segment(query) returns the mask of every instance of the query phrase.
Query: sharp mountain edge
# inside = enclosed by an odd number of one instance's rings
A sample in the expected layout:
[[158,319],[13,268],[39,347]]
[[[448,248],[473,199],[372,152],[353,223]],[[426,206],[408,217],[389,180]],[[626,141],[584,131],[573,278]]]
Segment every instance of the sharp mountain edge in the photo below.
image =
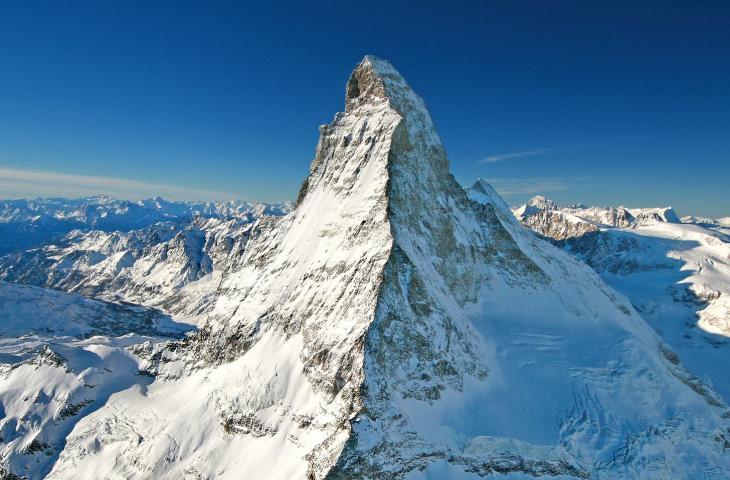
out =
[[[481,201],[462,189],[448,172],[448,159],[425,106],[389,62],[366,56],[346,84],[346,110],[321,129],[317,152],[292,213],[280,217],[264,216],[245,226],[245,241],[236,249],[223,248],[226,268],[203,270],[164,289],[125,291],[106,279],[95,293],[128,296],[175,314],[175,301],[164,301],[195,284],[198,302],[179,311],[199,329],[179,341],[171,337],[184,330],[164,313],[141,307],[119,332],[94,331],[95,320],[80,338],[51,329],[4,343],[7,366],[3,371],[2,463],[6,478],[303,478],[307,479],[464,478],[726,478],[730,468],[729,412],[722,398],[682,366],[676,355],[623,297],[607,286],[591,268],[526,230],[497,195],[485,189]],[[116,305],[74,297],[80,317],[92,319]],[[172,277],[191,271],[185,234],[172,250],[182,261]],[[43,279],[41,283],[84,292],[81,283],[58,284]],[[32,289],[20,293],[33,298],[45,291]],[[0,283],[4,289],[32,288]],[[150,281],[139,272],[140,286]]]

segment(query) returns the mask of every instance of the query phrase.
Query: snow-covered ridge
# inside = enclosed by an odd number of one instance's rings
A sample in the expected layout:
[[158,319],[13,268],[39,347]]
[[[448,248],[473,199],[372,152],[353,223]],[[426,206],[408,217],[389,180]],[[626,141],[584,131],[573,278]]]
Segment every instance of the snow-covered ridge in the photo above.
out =
[[622,228],[633,228],[660,223],[681,223],[679,218],[671,207],[655,208],[597,207],[588,207],[582,204],[565,207],[558,207],[553,201],[541,196],[535,196],[524,205],[514,208],[513,212],[520,222],[535,231],[548,238],[561,240],[579,236],[605,228],[617,227]]
[[[160,215],[138,218],[130,214],[132,223],[154,222],[140,229],[107,231],[103,229],[78,228],[46,240],[45,245],[0,256],[0,280],[59,289],[101,299],[124,300],[161,308],[175,315],[193,317],[207,303],[222,273],[234,267],[244,250],[252,227],[267,216],[280,216],[290,210],[291,204],[273,205],[239,202],[229,202],[225,204],[200,204],[193,202],[167,202],[158,198],[153,202]],[[105,207],[127,204],[107,197],[94,198],[90,200]],[[60,205],[70,205],[76,201],[59,201]],[[146,204],[150,201],[141,201],[134,205]]]
[[682,223],[690,223],[703,225],[710,226],[714,226],[730,228],[730,217],[713,218],[703,217],[691,215],[692,216],[686,216],[681,218]]
[[87,231],[75,230],[50,245],[0,257],[0,280],[53,288],[103,299],[119,299],[162,308],[171,313],[184,315],[188,304],[193,311],[204,298],[198,298],[226,271],[233,268],[244,252],[251,230],[258,219],[250,221],[236,218],[228,220],[198,217],[188,222],[161,222],[145,228],[128,232],[107,232],[96,230]]

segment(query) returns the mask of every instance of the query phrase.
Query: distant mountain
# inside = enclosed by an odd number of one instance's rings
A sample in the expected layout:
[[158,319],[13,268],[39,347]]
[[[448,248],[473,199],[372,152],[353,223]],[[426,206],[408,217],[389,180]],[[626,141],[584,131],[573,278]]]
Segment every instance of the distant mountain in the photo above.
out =
[[691,223],[703,225],[713,227],[711,226],[730,228],[730,217],[725,217],[713,219],[713,218],[694,216],[685,216],[680,220],[684,223]]
[[169,202],[159,197],[138,201],[119,200],[104,196],[96,196],[72,200],[62,199],[0,200],[0,255],[43,245],[56,240],[74,230],[86,231],[91,230],[128,232],[166,221],[191,221],[194,217],[250,220],[263,214],[284,214],[292,208],[289,203],[275,204],[265,204],[238,201],[222,202]]
[[515,209],[515,214],[520,221],[596,270],[608,284],[631,299],[633,305],[662,336],[692,371],[730,400],[730,379],[724,367],[730,363],[730,232],[714,220],[687,218],[681,223],[670,209],[641,209],[569,207],[561,208],[541,198]]
[[534,196],[526,204],[514,209],[514,213],[521,222],[533,230],[549,238],[560,240],[583,235],[588,232],[594,232],[606,227],[635,228],[658,223],[681,223],[679,218],[671,207],[657,208],[593,207],[578,205],[558,208],[554,202],[542,196]]

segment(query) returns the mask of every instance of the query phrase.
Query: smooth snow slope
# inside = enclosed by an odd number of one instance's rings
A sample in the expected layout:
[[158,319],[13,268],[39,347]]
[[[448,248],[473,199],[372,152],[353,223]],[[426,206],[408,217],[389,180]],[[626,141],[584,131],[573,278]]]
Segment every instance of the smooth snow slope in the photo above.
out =
[[367,56],[354,71],[346,88],[346,110],[322,129],[316,156],[294,211],[283,218],[262,220],[252,228],[245,252],[236,267],[223,275],[201,331],[180,343],[140,345],[134,354],[147,360],[141,368],[157,377],[149,386],[121,391],[75,425],[49,479],[116,478],[322,479],[355,478],[477,478],[481,476],[580,478],[726,478],[730,463],[723,450],[728,443],[727,407],[712,391],[688,374],[625,299],[613,292],[590,268],[523,229],[496,195],[484,204],[470,199],[449,173],[447,156],[424,105],[390,63]]

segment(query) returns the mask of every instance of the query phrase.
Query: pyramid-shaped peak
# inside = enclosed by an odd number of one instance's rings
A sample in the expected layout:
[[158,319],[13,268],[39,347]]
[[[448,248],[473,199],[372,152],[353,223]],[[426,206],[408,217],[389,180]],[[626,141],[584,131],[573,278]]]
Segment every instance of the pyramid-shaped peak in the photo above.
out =
[[478,178],[467,190],[468,195],[481,203],[498,203],[506,207],[506,203],[487,180],[480,178]]
[[365,55],[360,63],[357,67],[371,68],[378,74],[382,76],[400,76],[399,72],[395,69],[391,63],[387,60],[379,58],[373,55]]
[[[730,468],[727,452],[728,408],[712,388],[683,370],[679,360],[623,297],[613,293],[592,269],[526,231],[486,183],[480,183],[481,196],[471,200],[448,171],[448,160],[423,103],[389,63],[366,56],[348,82],[348,109],[321,128],[317,152],[296,209],[286,217],[258,221],[247,233],[244,253],[223,268],[215,281],[206,280],[189,304],[203,323],[200,331],[179,342],[129,349],[142,367],[158,375],[148,388],[129,388],[74,426],[48,477],[58,480],[78,479],[93,471],[98,478],[178,478],[183,473],[215,480],[305,478],[314,480],[468,478],[493,476],[608,479],[629,478],[726,479]],[[25,389],[23,374],[36,367],[21,364],[17,382]],[[28,457],[19,441],[17,458]],[[548,204],[543,196],[530,204]]]
[[346,87],[346,111],[353,110],[363,105],[380,105],[388,103],[389,92],[386,85],[389,81],[403,84],[407,87],[403,78],[389,62],[371,55],[366,55],[352,73]]
[[434,128],[424,102],[411,88],[404,78],[389,61],[370,55],[366,55],[353,71],[348,81],[346,89],[346,112],[350,112],[364,106],[372,108],[388,106],[396,110],[407,120],[411,117],[423,117],[424,120],[410,123],[426,123],[420,128],[434,129]]
[[483,193],[493,194],[491,193],[495,191],[492,185],[486,180],[482,178],[478,178],[469,188]]
[[[390,170],[397,165],[399,170],[411,172],[410,177],[420,183],[423,195],[432,195],[434,185],[448,181],[448,158],[424,102],[411,88],[405,80],[388,61],[368,55],[354,69],[347,83],[345,112],[336,114],[332,123],[320,127],[320,136],[315,157],[310,168],[310,175],[302,184],[297,200],[298,207],[312,191],[320,187],[351,194],[357,191],[356,185],[367,189],[390,177]],[[371,175],[366,178],[359,174],[366,171]]]

